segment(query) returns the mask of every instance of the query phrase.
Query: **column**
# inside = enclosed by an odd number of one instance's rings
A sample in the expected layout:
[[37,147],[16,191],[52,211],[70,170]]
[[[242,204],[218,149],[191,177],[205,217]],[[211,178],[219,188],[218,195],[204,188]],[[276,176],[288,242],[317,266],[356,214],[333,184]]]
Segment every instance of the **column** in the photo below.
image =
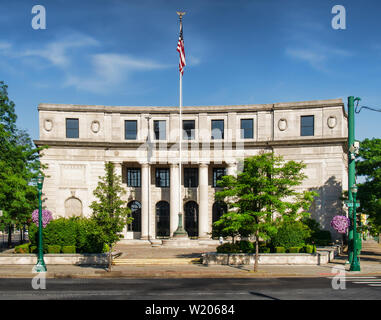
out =
[[150,165],[147,163],[142,163],[141,166],[141,197],[142,201],[141,214],[141,239],[148,240],[149,228],[149,192],[150,186],[149,175]]
[[208,204],[209,200],[208,191],[208,164],[202,162],[199,167],[199,238],[209,238],[208,231],[209,233],[208,216],[208,209],[209,205]]
[[174,232],[177,230],[178,225],[179,203],[179,164],[177,163],[172,163],[170,166],[170,236],[172,237]]

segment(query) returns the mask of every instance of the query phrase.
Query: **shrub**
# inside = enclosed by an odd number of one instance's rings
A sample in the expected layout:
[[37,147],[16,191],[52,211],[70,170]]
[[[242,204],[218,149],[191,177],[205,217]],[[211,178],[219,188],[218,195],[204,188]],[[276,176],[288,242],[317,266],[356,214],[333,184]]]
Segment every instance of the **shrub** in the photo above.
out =
[[[77,253],[99,253],[103,252],[105,238],[101,229],[93,219],[73,217],[71,218],[61,218],[51,221],[43,231],[43,237],[44,253],[48,252],[48,245],[71,246],[75,246]],[[29,238],[32,246],[38,246],[38,229],[33,223],[29,227]]]
[[316,252],[316,247],[312,245],[306,245],[304,248],[305,252],[311,254]]
[[255,251],[255,249],[254,244],[250,241],[245,240],[241,240],[240,242],[239,240],[239,246],[240,252],[245,253],[251,253]]
[[263,246],[262,245],[259,249],[260,253],[269,253],[271,252],[271,248]]
[[303,218],[303,223],[308,226],[311,231],[311,233],[307,240],[308,244],[315,244],[319,246],[323,246],[330,245],[332,241],[331,237],[331,233],[329,231],[323,230],[320,228],[320,224],[315,220],[310,218],[305,218],[304,220]]
[[36,246],[30,246],[29,249],[30,253],[38,253],[38,247]]
[[289,249],[289,253],[300,253],[302,251],[302,247],[290,247]]
[[218,254],[219,253],[239,253],[240,251],[239,243],[224,243],[216,248]]
[[29,253],[29,248],[30,244],[28,243],[20,245],[19,245],[14,248],[15,253],[21,253],[19,254]]
[[67,254],[71,254],[76,253],[76,247],[74,246],[63,246],[62,249],[62,253]]
[[57,245],[49,245],[48,248],[48,253],[51,254],[57,254],[61,252],[61,246]]
[[108,253],[110,248],[109,249],[109,245],[105,243],[103,247],[103,251],[101,252],[105,253]]
[[310,235],[310,231],[308,227],[301,222],[297,221],[295,222],[284,222],[280,227],[277,232],[272,238],[272,243],[274,247],[283,247],[287,250],[292,247],[301,247],[305,245],[305,241]]
[[286,253],[286,249],[283,247],[275,247],[275,253]]

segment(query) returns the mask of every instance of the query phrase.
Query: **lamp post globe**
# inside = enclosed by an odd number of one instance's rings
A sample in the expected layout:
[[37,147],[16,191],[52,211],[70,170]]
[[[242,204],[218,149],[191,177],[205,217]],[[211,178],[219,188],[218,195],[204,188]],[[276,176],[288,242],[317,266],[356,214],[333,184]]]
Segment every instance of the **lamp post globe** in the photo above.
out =
[[42,189],[44,178],[42,174],[40,173],[37,178],[37,184],[39,203],[39,223],[38,230],[39,234],[38,249],[38,259],[34,269],[35,272],[46,272],[47,270],[44,260],[43,253],[43,243],[42,230],[43,226],[42,219],[42,199],[41,201],[42,193]]

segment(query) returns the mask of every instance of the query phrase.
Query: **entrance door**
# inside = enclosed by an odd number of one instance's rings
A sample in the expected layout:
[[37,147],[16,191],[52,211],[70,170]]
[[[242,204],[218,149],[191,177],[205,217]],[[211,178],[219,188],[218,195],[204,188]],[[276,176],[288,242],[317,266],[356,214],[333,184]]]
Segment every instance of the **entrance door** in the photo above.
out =
[[156,236],[159,237],[169,237],[170,233],[170,207],[168,202],[164,201],[161,201],[156,204]]
[[187,232],[189,237],[197,237],[198,235],[198,205],[195,201],[190,201],[185,204],[184,208],[185,216],[185,229]]

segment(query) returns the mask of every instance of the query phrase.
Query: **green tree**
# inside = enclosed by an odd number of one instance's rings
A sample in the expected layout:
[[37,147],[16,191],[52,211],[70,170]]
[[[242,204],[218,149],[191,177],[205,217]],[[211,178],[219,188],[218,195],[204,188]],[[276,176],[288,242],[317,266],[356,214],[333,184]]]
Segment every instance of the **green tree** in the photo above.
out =
[[357,175],[364,176],[365,178],[365,182],[358,185],[358,193],[357,198],[360,202],[360,207],[359,212],[369,215],[370,227],[372,233],[380,233],[381,229],[381,139],[374,138],[372,139],[366,139],[361,142],[359,155],[356,163]]
[[17,128],[16,123],[17,117],[15,111],[15,104],[8,98],[7,86],[0,80],[0,209],[4,212],[1,221],[2,227],[8,227],[8,246],[11,246],[12,229],[12,225],[16,225],[17,228],[21,228],[30,221],[32,211],[38,206],[38,195],[34,180],[38,175],[40,166],[39,157],[39,152],[43,148],[35,148],[28,134],[24,131]]
[[302,172],[305,164],[293,161],[284,162],[282,156],[277,156],[272,153],[263,153],[245,159],[243,165],[243,172],[236,177],[232,176],[223,176],[218,185],[224,189],[216,193],[216,199],[227,203],[230,211],[223,215],[219,221],[215,223],[216,227],[226,234],[230,232],[235,235],[246,236],[254,236],[256,257],[253,271],[257,271],[258,267],[259,239],[268,240],[277,232],[277,225],[283,221],[293,221],[309,215],[308,210],[317,193],[311,191],[297,192],[294,187],[299,186],[306,177]]
[[93,211],[93,218],[103,231],[106,242],[109,247],[109,272],[111,269],[111,254],[113,245],[122,238],[121,232],[126,225],[132,222],[132,217],[130,217],[130,210],[127,206],[127,203],[121,199],[125,192],[121,184],[121,177],[116,175],[114,172],[114,164],[108,161],[105,165],[105,174],[103,177],[99,177],[98,185],[94,192],[94,194],[98,201],[93,201],[90,207]]

